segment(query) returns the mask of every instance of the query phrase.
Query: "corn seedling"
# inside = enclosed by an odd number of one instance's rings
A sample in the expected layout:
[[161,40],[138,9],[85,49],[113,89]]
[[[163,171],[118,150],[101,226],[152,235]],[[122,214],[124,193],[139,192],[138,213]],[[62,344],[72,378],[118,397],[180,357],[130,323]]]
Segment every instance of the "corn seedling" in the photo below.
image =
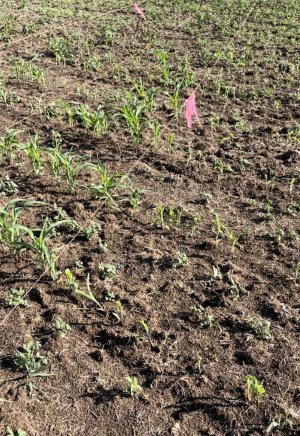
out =
[[265,390],[263,386],[263,383],[259,381],[256,377],[251,375],[247,375],[245,378],[246,385],[245,390],[246,397],[249,402],[255,401],[258,405],[263,399],[265,394]]
[[152,133],[153,140],[152,141],[152,145],[157,147],[162,127],[158,120],[149,120],[148,123],[148,125]]
[[196,367],[197,369],[200,374],[203,373],[203,372],[207,366],[207,364],[204,364],[203,361],[203,357],[200,355],[197,356]]
[[13,152],[16,147],[18,143],[18,136],[21,132],[22,131],[12,129],[8,129],[5,133],[4,137],[0,138],[0,153],[1,157],[5,157],[11,163],[13,162],[14,156]]
[[100,107],[94,112],[90,111],[87,106],[81,106],[76,109],[74,114],[78,120],[82,123],[85,129],[91,130],[97,135],[101,134],[105,134],[108,130],[108,119],[106,113]]
[[15,76],[18,80],[22,79],[26,79],[30,80],[35,81],[40,85],[44,83],[44,73],[41,69],[30,62],[26,62],[22,60],[16,60],[13,65],[14,65]]
[[161,205],[156,208],[157,216],[154,220],[153,224],[155,224],[163,228],[165,227],[166,229],[171,230],[176,229],[180,227],[181,223],[182,212],[180,208],[176,208],[170,207],[167,208]]
[[[9,247],[13,254],[15,254],[20,251],[27,248],[23,238],[27,235],[30,234],[31,230],[25,226],[21,225],[19,222],[19,217],[21,213],[25,207],[43,205],[44,203],[36,201],[28,201],[20,199],[15,199],[8,202],[4,208],[0,208],[0,242]],[[17,206],[18,202],[22,205]]]
[[126,376],[125,380],[127,381],[128,386],[125,392],[131,396],[135,396],[141,389],[141,387],[139,383],[137,378],[135,377]]
[[171,71],[171,69],[169,65],[168,64],[168,56],[166,51],[158,51],[156,54],[156,56],[158,60],[160,63],[160,70],[162,81],[165,85],[168,85],[170,81]]
[[72,290],[76,293],[75,294],[94,303],[98,306],[100,310],[103,310],[103,307],[95,297],[92,292],[90,286],[90,276],[88,273],[86,280],[86,291],[83,291],[80,287],[73,274],[68,268],[64,272],[66,278],[67,284],[71,290]]
[[121,301],[120,300],[116,300],[115,303],[116,307],[116,311],[114,313],[113,311],[113,315],[117,320],[118,322],[122,322],[123,321],[124,311],[123,305]]
[[124,121],[131,134],[132,138],[136,141],[140,138],[145,128],[146,124],[145,108],[145,104],[141,102],[136,99],[135,98],[132,102],[128,102],[118,108],[121,117]]
[[177,86],[172,94],[168,93],[167,94],[170,99],[170,102],[174,113],[174,117],[178,123],[179,111],[179,89]]
[[31,138],[29,142],[20,147],[20,148],[24,149],[25,152],[28,156],[32,166],[35,174],[39,174],[43,171],[44,161],[41,156],[40,147],[40,139],[38,134],[36,134],[35,137]]
[[148,325],[144,320],[145,319],[141,319],[140,322],[140,324],[144,331],[147,337],[151,347],[153,347],[153,343],[150,335],[150,329]]
[[121,173],[116,173],[109,175],[106,168],[102,163],[98,162],[97,164],[90,164],[89,167],[95,170],[98,176],[98,183],[92,183],[89,187],[95,199],[103,200],[113,205],[117,204],[115,201],[118,196],[118,190],[126,188],[126,185],[121,184],[119,180],[126,177]]
[[63,225],[66,221],[59,221],[55,223],[51,223],[49,219],[46,219],[43,224],[42,228],[33,231],[28,228],[28,236],[30,236],[31,241],[24,243],[25,248],[29,249],[38,256],[41,265],[45,270],[49,270],[49,272],[53,280],[55,280],[59,277],[60,273],[56,267],[57,258],[55,254],[50,250],[49,245],[49,240],[55,233],[56,227]]

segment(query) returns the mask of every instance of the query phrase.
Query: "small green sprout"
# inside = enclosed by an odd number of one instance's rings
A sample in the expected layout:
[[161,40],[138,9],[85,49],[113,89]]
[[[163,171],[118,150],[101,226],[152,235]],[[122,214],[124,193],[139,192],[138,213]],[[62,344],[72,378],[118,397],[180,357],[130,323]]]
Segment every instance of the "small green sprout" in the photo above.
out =
[[206,313],[206,309],[202,306],[200,305],[199,307],[195,306],[193,306],[191,307],[192,313],[196,315],[197,321],[197,322],[202,328],[211,327],[213,324],[215,320],[213,316]]
[[254,318],[249,318],[247,321],[247,325],[252,331],[255,335],[256,337],[267,340],[271,340],[272,336],[270,332],[270,322],[268,321],[264,321],[264,320],[253,317]]
[[116,318],[118,322],[122,322],[123,320],[124,311],[122,302],[120,300],[116,300],[115,303],[116,307],[116,311],[114,312],[113,313],[114,317]]
[[128,384],[127,390],[125,392],[129,394],[131,395],[129,396],[135,396],[141,388],[137,378],[135,377],[126,376],[126,378],[125,378]]
[[6,432],[7,430],[6,436],[27,436],[27,432],[19,428],[15,430],[12,427],[8,426],[7,427]]
[[30,342],[23,345],[23,347],[15,353],[14,362],[17,367],[24,371],[27,377],[38,377],[49,376],[50,374],[43,372],[49,367],[46,357],[42,356],[38,350],[41,348],[40,342]]
[[269,425],[266,430],[267,433],[272,433],[274,429],[283,430],[287,428],[292,429],[294,424],[293,421],[293,415],[288,411],[284,412],[286,413],[280,415],[278,421],[273,420]]
[[178,268],[183,267],[187,265],[188,265],[188,258],[186,254],[186,253],[178,251],[177,250],[176,256],[176,260],[173,261],[172,265],[174,268]]
[[8,297],[5,300],[6,305],[12,307],[17,306],[27,306],[28,304],[27,300],[25,298],[25,291],[21,288],[12,288],[14,289],[10,289]]
[[53,322],[53,326],[57,333],[60,338],[62,338],[66,337],[68,333],[71,329],[70,325],[64,321],[60,318],[58,318]]
[[255,401],[258,405],[263,399],[265,394],[265,390],[263,386],[263,383],[259,381],[256,377],[251,375],[247,375],[245,378],[246,385],[245,394],[246,392],[246,397],[249,402]]
[[117,273],[117,270],[115,265],[111,264],[105,264],[102,262],[100,262],[98,266],[99,266],[99,271],[100,277],[104,280],[108,280],[115,277]]
[[153,343],[150,335],[150,329],[148,325],[144,319],[141,319],[140,322],[140,324],[145,332],[151,347],[153,347]]

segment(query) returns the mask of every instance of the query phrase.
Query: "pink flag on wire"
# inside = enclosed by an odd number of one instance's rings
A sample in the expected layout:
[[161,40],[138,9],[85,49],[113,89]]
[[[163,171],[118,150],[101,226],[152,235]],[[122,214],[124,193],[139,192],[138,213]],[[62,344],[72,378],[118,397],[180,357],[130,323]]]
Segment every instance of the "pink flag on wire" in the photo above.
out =
[[185,114],[188,128],[191,128],[192,126],[193,117],[197,117],[195,118],[199,121],[197,109],[195,102],[196,97],[194,92],[187,98],[186,103],[186,110]]
[[137,14],[141,16],[145,21],[146,19],[146,18],[141,8],[140,8],[135,2],[132,6]]

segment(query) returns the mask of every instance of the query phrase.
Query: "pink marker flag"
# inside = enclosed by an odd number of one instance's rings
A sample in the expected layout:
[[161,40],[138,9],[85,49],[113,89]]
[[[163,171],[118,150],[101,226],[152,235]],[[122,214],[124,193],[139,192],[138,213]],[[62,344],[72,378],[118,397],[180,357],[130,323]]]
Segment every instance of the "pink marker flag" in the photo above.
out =
[[145,21],[146,19],[146,18],[141,8],[140,8],[135,2],[132,6],[137,14],[139,14]]
[[188,98],[186,101],[186,112],[185,114],[188,128],[191,128],[192,126],[193,116],[194,118],[195,116],[199,123],[199,121],[197,109],[195,102],[195,98],[196,98],[194,91]]

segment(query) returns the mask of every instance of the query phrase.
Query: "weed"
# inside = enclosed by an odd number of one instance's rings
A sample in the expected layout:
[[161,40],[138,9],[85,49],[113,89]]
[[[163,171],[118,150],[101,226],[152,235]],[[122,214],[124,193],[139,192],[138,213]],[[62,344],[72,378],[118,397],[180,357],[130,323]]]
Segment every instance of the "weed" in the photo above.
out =
[[17,184],[12,180],[11,180],[9,176],[4,177],[6,178],[1,178],[0,181],[0,195],[10,195],[15,193],[19,191],[19,188]]
[[183,267],[187,265],[188,265],[188,258],[186,254],[186,253],[178,251],[176,255],[176,260],[173,261],[172,265],[174,268],[178,268]]
[[54,321],[53,326],[57,333],[60,338],[65,338],[71,329],[70,325],[64,321],[60,318],[58,318]]
[[293,419],[293,415],[288,411],[284,412],[286,413],[280,415],[278,420],[273,420],[269,425],[266,430],[267,433],[271,433],[276,429],[283,431],[286,429],[288,429],[292,430],[294,424]]
[[50,375],[46,372],[43,372],[49,367],[46,357],[42,356],[38,350],[41,348],[40,342],[30,342],[23,345],[23,347],[15,353],[14,362],[17,367],[24,371],[27,377],[41,377]]
[[6,432],[6,436],[27,436],[27,432],[25,431],[20,428],[14,430],[12,427],[8,426],[7,425]]
[[256,337],[267,340],[271,340],[272,336],[270,332],[270,322],[266,321],[253,317],[254,318],[249,318],[247,321],[247,327],[252,330]]
[[100,262],[98,266],[99,268],[99,272],[100,278],[104,280],[108,280],[113,278],[116,276],[117,272],[116,266],[112,264],[106,264],[102,262]]
[[196,316],[196,320],[198,325],[203,328],[211,327],[213,324],[215,320],[213,316],[206,313],[206,309],[202,306],[201,305],[199,306],[192,306],[191,308],[192,314]]
[[10,289],[8,297],[5,300],[6,305],[11,307],[18,306],[27,306],[28,304],[27,300],[25,298],[25,291],[21,288],[13,288],[11,289]]

